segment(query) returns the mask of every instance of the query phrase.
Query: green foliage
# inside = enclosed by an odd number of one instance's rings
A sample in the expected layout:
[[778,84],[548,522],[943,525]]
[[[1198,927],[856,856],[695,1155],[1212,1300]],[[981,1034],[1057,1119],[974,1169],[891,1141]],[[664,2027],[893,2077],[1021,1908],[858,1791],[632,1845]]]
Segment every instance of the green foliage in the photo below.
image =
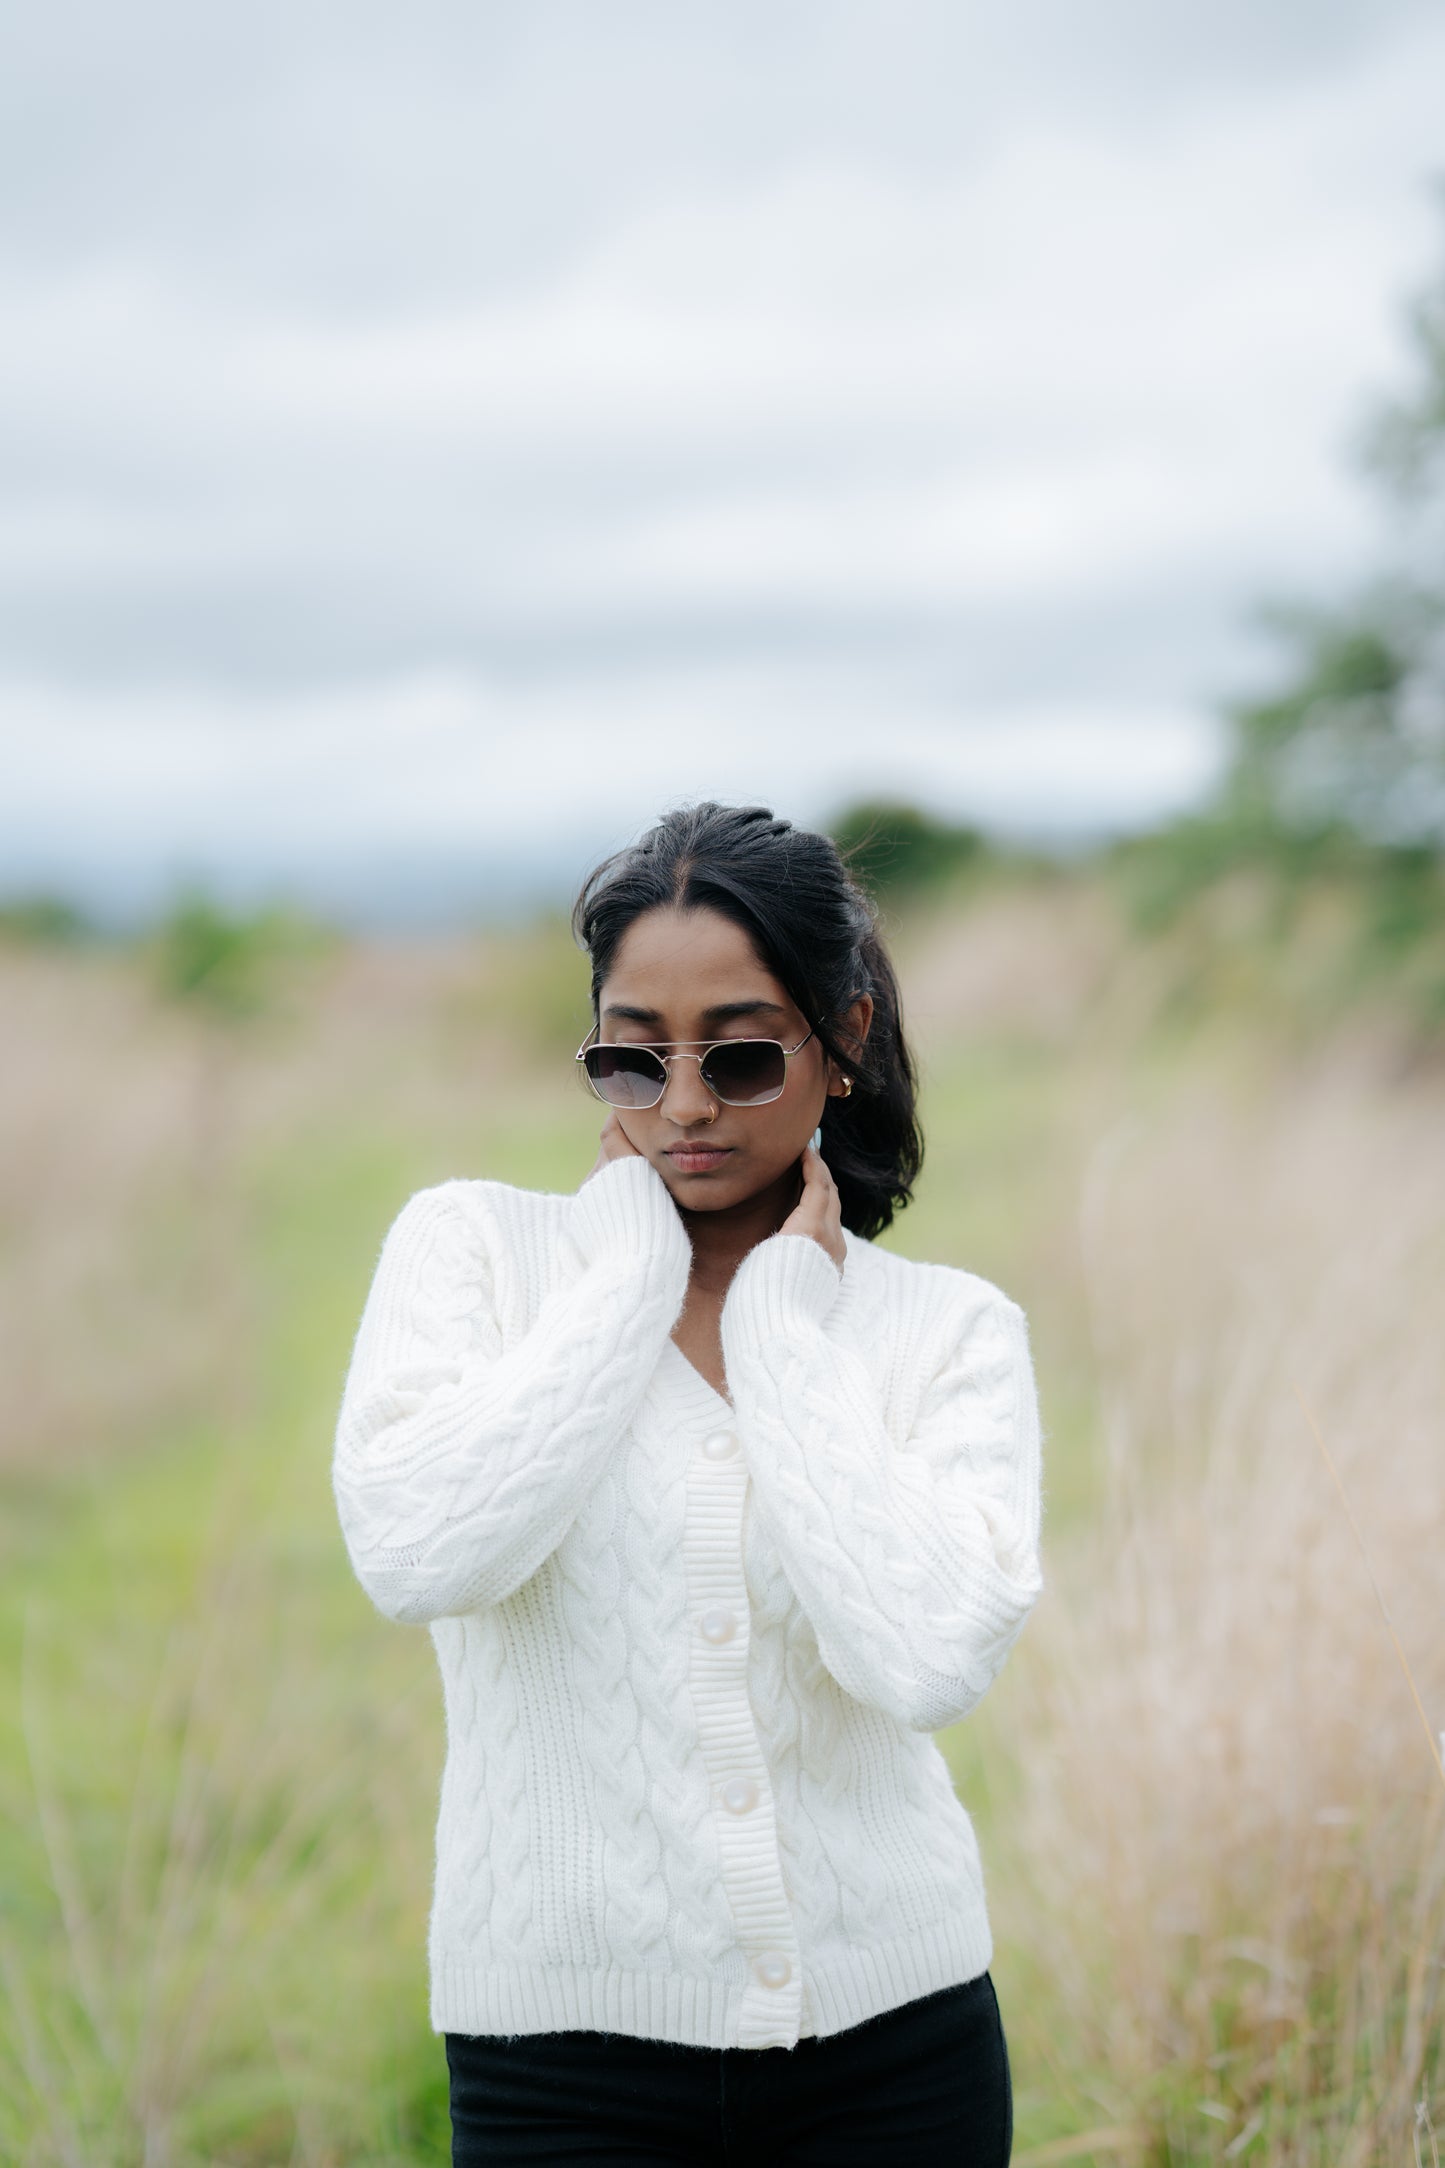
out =
[[1328,880],[1355,884],[1363,893],[1398,854],[1416,859],[1418,852],[1373,851],[1341,820],[1288,829],[1274,822],[1266,809],[1255,806],[1236,811],[1215,807],[1180,817],[1152,831],[1117,839],[1100,855],[1134,931],[1153,937],[1176,926],[1201,897],[1230,881],[1263,877],[1268,906],[1256,930],[1277,941],[1287,936],[1307,895]]
[[1395,509],[1392,562],[1357,593],[1327,607],[1273,605],[1259,614],[1288,648],[1283,681],[1273,692],[1236,702],[1227,709],[1234,749],[1216,813],[1219,820],[1241,823],[1257,843],[1279,847],[1289,835],[1346,827],[1377,849],[1424,847],[1445,854],[1445,559],[1438,532],[1445,519],[1445,266],[1444,262],[1435,282],[1412,308],[1417,383],[1380,409],[1363,437],[1362,457]]
[[889,800],[866,800],[848,807],[829,824],[829,832],[858,882],[871,894],[882,896],[913,895],[940,887],[966,868],[974,868],[990,854],[984,834],[970,825],[942,823],[909,803]]
[[201,888],[191,885],[182,889],[153,932],[150,942],[155,983],[166,997],[192,1010],[233,1025],[260,1015],[274,1004],[282,967],[327,952],[338,938],[331,930],[284,905],[270,905],[252,914],[230,913]]
[[1150,936],[1162,934],[1175,924],[1195,898],[1252,858],[1258,838],[1245,822],[1221,819],[1213,810],[1183,816],[1152,831],[1118,839],[1103,850],[1100,861],[1113,880],[1128,921],[1135,932]]
[[1445,1024],[1445,556],[1437,542],[1445,512],[1445,272],[1413,311],[1418,382],[1411,392],[1378,414],[1363,446],[1367,464],[1392,495],[1397,514],[1393,563],[1356,592],[1329,605],[1271,604],[1257,614],[1285,650],[1277,684],[1225,707],[1232,743],[1228,767],[1213,801],[1200,811],[1113,846],[1103,855],[1134,930],[1154,937],[1192,915],[1195,933],[1214,958],[1196,957],[1196,985],[1227,949],[1280,943],[1316,900],[1340,905],[1327,981],[1330,1001],[1344,1004],[1388,976],[1396,978],[1428,1031]]
[[1163,1007],[1181,1022],[1226,1008],[1273,1013],[1282,1025],[1303,1030],[1337,1019],[1363,999],[1386,995],[1422,1043],[1434,1041],[1445,1027],[1445,857],[1425,845],[1375,846],[1341,820],[1295,829],[1282,828],[1258,811],[1234,816],[1211,810],[1113,844],[1101,862],[1131,931],[1158,944],[1169,986],[1160,988]]
[[1294,645],[1293,665],[1281,689],[1266,697],[1240,701],[1227,710],[1234,737],[1234,756],[1221,796],[1220,812],[1280,846],[1292,835],[1343,825],[1381,849],[1423,844],[1445,852],[1445,586],[1438,596],[1400,579],[1383,579],[1339,611],[1277,608],[1265,615]]
[[41,894],[0,904],[0,937],[9,937],[23,944],[49,947],[74,946],[94,938],[97,930],[83,912],[71,901],[57,895]]
[[1422,845],[1382,853],[1374,869],[1365,934],[1372,949],[1387,957],[1404,956],[1429,938],[1438,937],[1445,926],[1445,871],[1435,853]]
[[[1365,462],[1401,500],[1423,500],[1445,483],[1445,279],[1414,298],[1408,308],[1406,321],[1417,376],[1413,387],[1373,415],[1363,433],[1361,448]],[[1440,208],[1445,214],[1445,174],[1434,182]]]

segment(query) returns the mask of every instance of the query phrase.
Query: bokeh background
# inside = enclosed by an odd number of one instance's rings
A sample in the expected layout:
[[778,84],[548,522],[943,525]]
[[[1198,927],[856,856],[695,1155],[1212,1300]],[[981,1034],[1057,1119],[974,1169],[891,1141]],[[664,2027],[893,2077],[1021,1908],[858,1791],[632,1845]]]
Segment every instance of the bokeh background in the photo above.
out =
[[939,1739],[981,1834],[1014,2069],[1018,2162],[1344,2164],[1435,2162],[1445,2119],[1445,1632],[1445,868],[1445,21],[1423,0],[964,8],[938,0],[283,7],[57,0],[8,24],[1,90],[0,599],[0,2156],[32,2168],[406,2168],[447,2158],[446,2068],[425,2016],[424,1939],[442,1717],[428,1638],[380,1620],[349,1575],[329,1489],[330,1440],[351,1339],[384,1231],[413,1188],[459,1173],[572,1190],[593,1163],[597,1123],[569,1060],[589,1017],[566,907],[587,867],[682,798],[758,802],[838,836],[879,901],[923,1070],[927,1168],[887,1245],[989,1275],[1029,1312],[1047,1439],[1046,1597],[986,1704]]

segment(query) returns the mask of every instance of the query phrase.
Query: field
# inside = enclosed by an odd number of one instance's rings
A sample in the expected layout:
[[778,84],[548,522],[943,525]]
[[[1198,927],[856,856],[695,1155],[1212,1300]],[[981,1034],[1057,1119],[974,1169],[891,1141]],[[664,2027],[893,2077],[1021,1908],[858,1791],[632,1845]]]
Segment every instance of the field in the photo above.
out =
[[[1107,884],[1089,872],[967,886],[889,926],[924,1072],[925,1175],[889,1246],[973,1267],[1028,1310],[1046,1432],[1046,1593],[998,1684],[972,1720],[940,1736],[983,1844],[1016,2092],[1016,2161],[1362,2168],[1436,2161],[1445,2118],[1445,1630],[1445,1332],[1445,1053],[1387,993],[1339,992],[1337,916],[1329,898],[1273,939],[1247,886],[1151,942],[1128,933]],[[425,2018],[424,1938],[442,1718],[427,1635],[381,1621],[351,1578],[330,1498],[330,1438],[351,1337],[385,1226],[414,1187],[458,1173],[571,1190],[592,1164],[597,1123],[568,1058],[586,1028],[584,965],[557,926],[422,944],[316,942],[276,963],[256,1014],[226,1018],[164,995],[148,948],[0,946],[0,1346],[7,1384],[0,1438],[0,2157],[20,2168],[397,2167],[447,2158],[445,2062]]]

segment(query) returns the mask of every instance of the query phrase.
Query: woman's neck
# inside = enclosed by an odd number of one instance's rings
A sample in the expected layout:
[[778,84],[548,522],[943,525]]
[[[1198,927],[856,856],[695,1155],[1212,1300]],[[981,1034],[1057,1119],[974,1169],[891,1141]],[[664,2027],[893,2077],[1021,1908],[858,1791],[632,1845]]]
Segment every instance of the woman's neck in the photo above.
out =
[[710,1212],[678,1209],[693,1249],[692,1286],[698,1293],[723,1298],[738,1267],[752,1248],[776,1233],[800,1200],[803,1186],[801,1173],[793,1167],[766,1189],[733,1206]]

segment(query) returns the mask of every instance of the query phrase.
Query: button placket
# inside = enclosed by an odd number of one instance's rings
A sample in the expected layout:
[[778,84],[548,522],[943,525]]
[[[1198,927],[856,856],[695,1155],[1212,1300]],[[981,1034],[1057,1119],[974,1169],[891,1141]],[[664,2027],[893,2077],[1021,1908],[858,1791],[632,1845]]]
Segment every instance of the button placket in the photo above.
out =
[[749,1619],[743,1552],[743,1524],[749,1474],[736,1432],[719,1429],[704,1434],[689,1461],[684,1546],[692,1633],[689,1671],[700,1745],[710,1784],[723,1884],[749,1971],[739,2013],[739,2045],[795,2045],[801,2028],[801,1977],[794,1923],[781,1868],[772,1791],[747,1687]]

